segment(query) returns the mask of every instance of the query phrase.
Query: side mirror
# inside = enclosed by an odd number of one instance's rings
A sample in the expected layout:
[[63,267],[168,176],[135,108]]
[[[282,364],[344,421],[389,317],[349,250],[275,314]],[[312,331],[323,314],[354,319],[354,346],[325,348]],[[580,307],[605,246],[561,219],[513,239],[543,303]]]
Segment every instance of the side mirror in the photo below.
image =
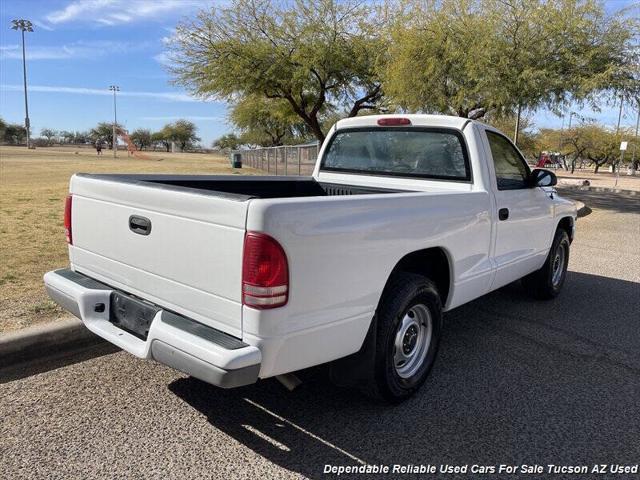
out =
[[542,169],[534,169],[531,173],[529,178],[530,186],[533,187],[549,187],[557,185],[557,179],[556,175],[552,172],[548,170]]

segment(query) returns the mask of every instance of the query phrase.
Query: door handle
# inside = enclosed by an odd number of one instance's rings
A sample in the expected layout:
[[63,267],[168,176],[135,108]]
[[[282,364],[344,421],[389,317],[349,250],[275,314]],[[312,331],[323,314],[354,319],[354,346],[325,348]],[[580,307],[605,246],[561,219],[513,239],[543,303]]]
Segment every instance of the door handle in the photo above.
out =
[[499,215],[499,220],[502,221],[507,220],[509,217],[509,209],[507,208],[501,208],[498,213]]
[[133,215],[129,217],[129,227],[131,231],[137,234],[144,235],[149,235],[151,231],[151,222],[147,217],[135,216]]

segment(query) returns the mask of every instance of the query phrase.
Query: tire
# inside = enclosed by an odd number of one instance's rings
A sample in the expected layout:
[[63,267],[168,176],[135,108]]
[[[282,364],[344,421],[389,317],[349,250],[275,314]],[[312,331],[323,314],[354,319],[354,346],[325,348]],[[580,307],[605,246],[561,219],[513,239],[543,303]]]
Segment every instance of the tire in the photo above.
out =
[[399,273],[394,276],[385,290],[377,311],[377,317],[374,368],[374,373],[369,379],[363,389],[364,393],[372,398],[392,403],[399,403],[414,394],[425,381],[435,361],[442,331],[442,309],[440,297],[434,283],[420,275],[409,273]]
[[564,229],[558,229],[556,233],[546,261],[542,268],[528,275],[522,279],[523,286],[528,293],[536,299],[545,300],[553,299],[559,295],[565,281],[569,258],[570,244],[568,235]]

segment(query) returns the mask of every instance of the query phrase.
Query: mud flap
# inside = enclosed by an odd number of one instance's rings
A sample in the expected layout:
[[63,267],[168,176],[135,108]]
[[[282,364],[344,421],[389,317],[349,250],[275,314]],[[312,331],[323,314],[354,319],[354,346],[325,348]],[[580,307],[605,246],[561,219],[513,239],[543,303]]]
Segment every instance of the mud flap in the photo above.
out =
[[374,315],[362,346],[358,352],[332,362],[329,367],[329,376],[331,381],[336,385],[342,387],[354,387],[356,388],[369,383],[374,376],[375,366],[377,327],[377,315]]

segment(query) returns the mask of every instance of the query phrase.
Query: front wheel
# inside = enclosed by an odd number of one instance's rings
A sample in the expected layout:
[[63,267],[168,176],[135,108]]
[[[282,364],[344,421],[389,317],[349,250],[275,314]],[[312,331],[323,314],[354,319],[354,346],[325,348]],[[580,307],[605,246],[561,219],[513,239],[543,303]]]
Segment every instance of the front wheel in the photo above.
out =
[[372,397],[394,403],[399,403],[415,393],[426,379],[435,361],[442,330],[442,308],[440,298],[435,284],[423,276],[409,273],[396,274],[386,289],[377,312],[377,329],[374,374],[365,388],[365,393]]
[[522,279],[523,286],[534,298],[541,299],[551,299],[556,297],[560,292],[564,283],[566,276],[569,259],[569,255],[570,243],[568,235],[564,229],[557,229],[552,245],[545,263],[542,268],[528,275]]

